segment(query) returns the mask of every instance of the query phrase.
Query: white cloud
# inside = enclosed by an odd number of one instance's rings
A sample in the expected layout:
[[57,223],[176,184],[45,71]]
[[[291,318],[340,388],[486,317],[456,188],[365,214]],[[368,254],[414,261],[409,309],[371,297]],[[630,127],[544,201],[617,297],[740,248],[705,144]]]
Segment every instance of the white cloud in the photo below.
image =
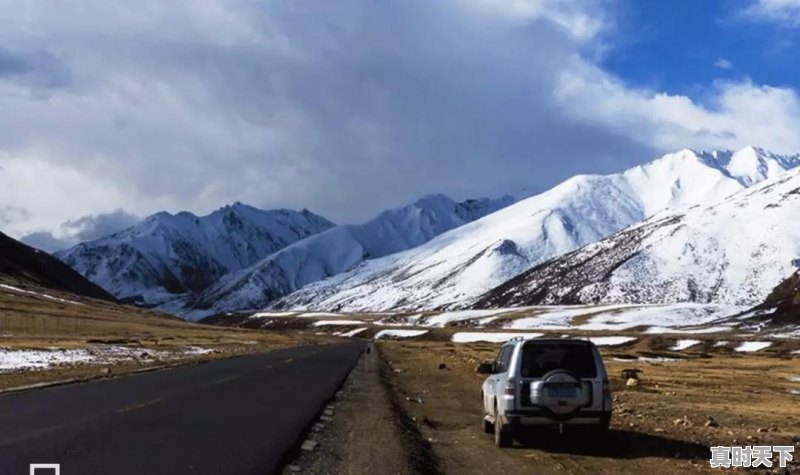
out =
[[707,105],[697,104],[688,97],[632,88],[595,66],[576,58],[573,67],[564,72],[556,92],[558,98],[569,113],[584,120],[604,123],[621,133],[644,143],[652,144],[662,150],[674,150],[688,147],[702,149],[714,148],[733,149],[749,145],[762,145],[776,152],[795,153],[800,149],[800,136],[795,132],[800,125],[800,99],[793,89],[756,85],[749,82],[735,82],[717,81],[708,93]]
[[592,55],[605,45],[613,25],[605,11],[609,1],[523,0],[412,0],[313,2],[254,2],[239,0],[114,2],[102,1],[26,2],[25,10],[9,0],[0,0],[0,135],[0,224],[15,236],[51,230],[56,239],[68,234],[60,223],[119,209],[141,216],[163,209],[203,213],[235,199],[264,207],[307,207],[336,221],[356,221],[429,192],[444,192],[459,198],[545,188],[573,174],[615,171],[675,148],[737,147],[752,143],[780,151],[797,150],[798,101],[794,90],[746,82],[710,84],[701,105],[689,98],[633,88],[597,65]]
[[517,20],[526,21],[538,19],[545,19],[553,22],[566,31],[576,40],[582,42],[588,42],[597,38],[598,34],[608,27],[609,20],[601,8],[605,2],[591,1],[576,2],[571,0],[457,0],[462,4],[475,8],[487,14],[494,14]]
[[728,70],[733,68],[733,64],[728,60],[720,57],[715,61],[714,65],[718,68]]
[[775,22],[790,27],[800,27],[800,0],[756,0],[742,11],[743,15],[754,20]]

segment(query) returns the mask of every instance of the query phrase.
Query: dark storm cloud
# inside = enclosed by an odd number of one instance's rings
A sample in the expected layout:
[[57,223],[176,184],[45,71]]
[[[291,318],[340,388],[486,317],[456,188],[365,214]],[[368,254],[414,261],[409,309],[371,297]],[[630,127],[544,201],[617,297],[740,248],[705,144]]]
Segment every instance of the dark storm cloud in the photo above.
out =
[[[37,70],[38,86],[65,87],[47,100],[2,97],[0,105],[10,112],[0,119],[0,144],[13,155],[31,154],[52,165],[78,171],[92,187],[101,182],[116,194],[105,203],[62,205],[66,213],[99,213],[111,205],[144,214],[163,208],[204,212],[236,199],[262,206],[307,207],[338,221],[356,221],[429,192],[445,192],[459,197],[513,193],[548,186],[577,172],[610,171],[652,155],[653,150],[598,127],[569,120],[552,99],[553,84],[567,57],[579,53],[578,41],[566,29],[544,16],[510,18],[467,6],[470,2],[413,0],[374,2],[350,0],[338,2],[154,2],[146,9],[82,1],[83,20],[65,14],[71,3],[33,7],[40,36],[12,26],[3,34],[13,46],[0,55],[7,77],[23,78]],[[24,57],[10,51],[38,51]]]
[[[542,190],[576,173],[617,171],[673,148],[694,146],[688,124],[721,123],[712,132],[733,122],[699,109],[689,99],[632,91],[594,66],[591,48],[601,44],[602,1],[516,0],[261,1],[237,0],[112,2],[105,0],[30,1],[23,16],[11,1],[0,0],[0,45],[0,167],[0,200],[31,209],[30,231],[56,227],[73,216],[96,215],[118,207],[141,216],[162,209],[202,213],[236,200],[264,207],[310,208],[337,222],[357,221],[430,192],[443,192],[458,198]],[[565,70],[580,76],[564,89]],[[777,105],[787,98],[773,94]]]
[[24,236],[21,241],[31,246],[50,252],[65,249],[81,242],[86,242],[107,236],[137,224],[141,219],[120,209],[109,213],[86,216],[73,220],[68,221],[61,225],[58,231],[59,238],[52,232],[45,231],[35,232]]

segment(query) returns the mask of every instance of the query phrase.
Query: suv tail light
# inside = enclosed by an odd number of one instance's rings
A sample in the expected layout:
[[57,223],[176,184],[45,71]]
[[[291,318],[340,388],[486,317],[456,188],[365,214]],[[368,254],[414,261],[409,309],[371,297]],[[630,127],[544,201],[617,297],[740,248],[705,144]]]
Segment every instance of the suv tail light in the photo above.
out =
[[516,382],[510,379],[506,382],[506,384],[504,390],[504,394],[512,396],[516,395]]
[[609,381],[607,377],[602,379],[602,389],[603,397],[606,398],[611,398],[611,394]]

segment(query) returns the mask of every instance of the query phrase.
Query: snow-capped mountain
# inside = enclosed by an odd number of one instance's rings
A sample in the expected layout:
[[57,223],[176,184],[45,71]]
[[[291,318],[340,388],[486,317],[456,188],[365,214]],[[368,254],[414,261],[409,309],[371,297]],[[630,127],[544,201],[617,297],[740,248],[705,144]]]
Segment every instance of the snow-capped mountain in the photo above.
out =
[[751,146],[735,152],[699,152],[683,150],[618,174],[574,177],[546,192],[526,199],[474,222],[439,236],[426,244],[408,251],[365,262],[351,271],[308,286],[272,304],[271,308],[305,308],[339,310],[373,310],[438,308],[473,301],[485,292],[528,269],[547,260],[603,238],[664,209],[681,209],[692,205],[715,202],[763,180],[780,176],[787,170],[800,165],[800,156],[779,156]]
[[225,276],[198,296],[193,296],[182,302],[173,302],[162,309],[184,315],[194,319],[217,313],[258,308],[305,285],[346,271],[363,262],[416,247],[445,232],[473,221],[513,203],[514,199],[509,196],[498,199],[473,199],[457,202],[443,195],[429,195],[405,207],[386,211],[365,224],[339,226],[293,244],[270,255],[251,266]]
[[714,204],[696,206],[680,212],[663,212],[605,239],[540,265],[489,292],[476,304],[480,307],[556,303],[641,303],[706,302],[754,306],[765,299],[776,286],[793,273],[800,249],[800,170],[793,170],[777,178],[763,182]]
[[171,214],[163,212],[152,215],[136,226],[95,241],[80,244],[55,255],[93,282],[101,286],[118,298],[149,306],[157,305],[188,292],[199,292],[215,282],[225,274],[249,266],[272,253],[302,239],[334,227],[333,223],[307,210],[299,212],[290,210],[262,210],[236,202],[202,217],[186,212]]

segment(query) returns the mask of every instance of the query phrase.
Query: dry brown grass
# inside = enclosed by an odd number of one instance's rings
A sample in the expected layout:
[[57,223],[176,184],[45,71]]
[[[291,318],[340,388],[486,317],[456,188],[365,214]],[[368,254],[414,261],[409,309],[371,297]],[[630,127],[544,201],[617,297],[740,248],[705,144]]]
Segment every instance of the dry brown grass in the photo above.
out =
[[[96,345],[118,345],[171,351],[196,346],[215,350],[211,354],[181,359],[185,362],[227,357],[238,354],[266,351],[277,348],[330,341],[328,337],[314,335],[309,332],[268,332],[191,323],[154,311],[32,287],[25,287],[36,294],[17,292],[0,288],[0,349],[84,348]],[[95,365],[70,365],[46,370],[25,370],[0,373],[0,389],[27,384],[71,378],[84,378],[97,376],[100,369]],[[114,374],[164,365],[165,361],[143,361],[120,362],[111,369]],[[40,294],[71,301],[64,302],[45,297]]]
[[[480,431],[480,386],[483,378],[475,373],[475,366],[481,360],[493,358],[499,345],[487,344],[462,345],[445,342],[392,341],[381,343],[381,350],[394,370],[393,388],[404,396],[406,410],[419,421],[424,436],[431,439],[447,473],[677,473],[682,472],[715,473],[707,463],[708,445],[792,445],[792,437],[800,432],[800,397],[786,392],[791,387],[800,387],[787,378],[800,375],[800,362],[797,358],[722,354],[704,357],[701,352],[690,353],[688,358],[663,363],[629,362],[616,361],[613,356],[637,356],[643,351],[638,345],[603,352],[615,392],[615,410],[611,433],[605,445],[582,439],[550,437],[503,450],[494,447],[492,439]],[[621,369],[634,367],[643,369],[641,388],[627,389],[619,376]],[[719,422],[720,428],[706,427],[709,415]],[[447,369],[438,369],[443,362]]]

